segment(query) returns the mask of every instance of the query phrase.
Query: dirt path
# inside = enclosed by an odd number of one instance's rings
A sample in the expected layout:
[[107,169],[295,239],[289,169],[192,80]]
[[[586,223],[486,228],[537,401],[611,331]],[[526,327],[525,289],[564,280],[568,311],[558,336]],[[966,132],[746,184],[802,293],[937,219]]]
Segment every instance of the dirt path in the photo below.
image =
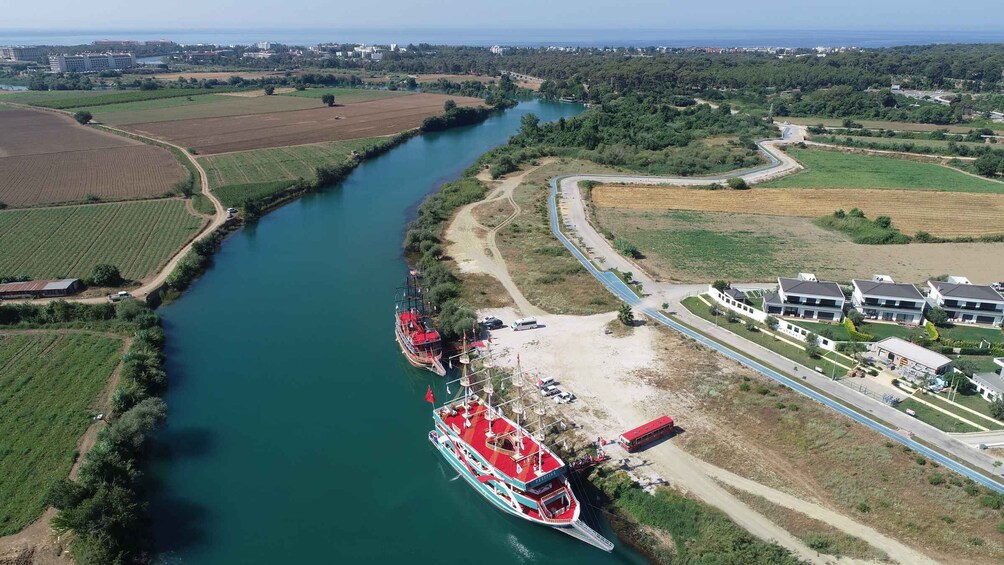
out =
[[[579,400],[560,408],[562,417],[576,426],[585,438],[613,438],[620,432],[665,412],[688,405],[690,393],[684,390],[668,392],[649,382],[645,376],[660,366],[658,349],[663,346],[655,327],[637,327],[626,337],[607,335],[604,330],[616,314],[610,313],[586,317],[553,315],[541,320],[546,327],[533,331],[515,332],[505,329],[492,332],[495,358],[501,366],[515,367],[518,352],[523,371],[535,380],[538,376],[557,378],[561,389],[573,392]],[[816,563],[853,563],[850,559],[821,555],[747,505],[723,487],[723,483],[754,494],[828,524],[850,535],[863,539],[901,563],[936,563],[924,555],[832,509],[747,479],[705,462],[688,453],[670,439],[636,454],[628,454],[613,444],[605,448],[615,461],[624,460],[626,469],[643,485],[670,484],[722,510],[738,524],[759,538],[774,541],[794,552],[801,559]],[[684,427],[704,428],[712,424],[697,411],[688,411]],[[483,312],[505,318],[514,317],[509,308]]]
[[[496,234],[520,215],[521,209],[513,197],[514,190],[522,183],[526,176],[541,166],[551,163],[555,159],[544,159],[540,165],[508,177],[499,182],[493,181],[483,172],[477,178],[490,186],[494,185],[488,196],[483,200],[463,206],[457,213],[447,229],[445,237],[450,243],[447,247],[447,254],[454,258],[462,272],[481,273],[488,274],[499,280],[514,301],[521,315],[515,317],[546,315],[546,312],[530,303],[515,284],[496,242]],[[474,215],[474,210],[481,206],[487,206],[504,200],[512,207],[513,213],[495,227],[490,228],[480,223]]]

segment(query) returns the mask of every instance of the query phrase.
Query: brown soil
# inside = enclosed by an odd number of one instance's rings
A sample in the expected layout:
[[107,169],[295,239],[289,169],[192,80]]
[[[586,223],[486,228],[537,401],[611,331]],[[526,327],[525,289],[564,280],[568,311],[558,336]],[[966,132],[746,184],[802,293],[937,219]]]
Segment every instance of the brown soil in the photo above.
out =
[[[814,188],[792,189],[773,189],[759,188],[745,191],[713,190],[658,186],[605,186],[593,188],[592,197],[595,206],[653,210],[689,210],[819,218],[831,214],[838,209],[861,208],[869,217],[888,216],[903,233],[912,234],[920,230],[942,237],[971,236],[1001,233],[1004,229],[1000,221],[1004,214],[1004,195],[972,193],[873,189]],[[946,221],[946,218],[959,218],[961,221]]]
[[0,201],[15,207],[84,200],[89,193],[101,198],[117,200],[158,196],[171,189],[175,183],[185,178],[186,172],[169,151],[127,138],[79,125],[70,117],[51,112],[18,109],[0,112]]
[[181,146],[196,148],[201,155],[270,147],[278,147],[392,134],[418,127],[426,117],[441,114],[444,102],[452,98],[458,105],[471,107],[482,105],[483,101],[475,98],[451,97],[435,94],[416,94],[341,106],[251,115],[133,124],[129,128],[140,133],[164,139]]

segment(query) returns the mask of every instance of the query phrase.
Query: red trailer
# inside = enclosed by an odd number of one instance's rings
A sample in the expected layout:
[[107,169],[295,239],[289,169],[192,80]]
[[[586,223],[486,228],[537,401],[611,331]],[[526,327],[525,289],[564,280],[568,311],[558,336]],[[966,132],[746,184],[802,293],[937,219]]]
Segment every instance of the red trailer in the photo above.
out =
[[664,415],[638,427],[623,433],[619,437],[617,442],[629,452],[633,452],[650,443],[669,435],[674,431],[675,427],[674,421],[671,417]]

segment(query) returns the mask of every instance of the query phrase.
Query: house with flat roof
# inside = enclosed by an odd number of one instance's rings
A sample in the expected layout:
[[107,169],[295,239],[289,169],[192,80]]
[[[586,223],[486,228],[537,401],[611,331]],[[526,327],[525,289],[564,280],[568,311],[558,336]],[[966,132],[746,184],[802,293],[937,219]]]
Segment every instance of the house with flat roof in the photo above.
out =
[[951,364],[951,359],[943,355],[897,337],[889,337],[872,345],[872,354],[881,362],[887,365],[893,370],[909,380],[922,383],[931,377],[944,375]]
[[851,299],[853,307],[869,319],[917,325],[922,323],[926,301],[924,296],[914,285],[894,282],[890,277],[877,276],[871,280],[853,279],[852,284],[854,289]]
[[954,322],[984,324],[999,326],[1004,322],[1004,296],[988,285],[975,285],[962,277],[949,277],[948,281],[927,281],[930,291],[928,297],[929,302],[945,310],[949,319]]
[[979,394],[987,401],[992,402],[1004,395],[1004,358],[997,358],[993,360],[999,367],[996,372],[986,373],[977,373],[970,379]]
[[765,293],[763,297],[763,310],[769,314],[790,317],[795,317],[825,321],[842,321],[845,299],[842,290],[835,282],[820,281],[810,273],[800,273],[798,278],[778,278],[778,291]]

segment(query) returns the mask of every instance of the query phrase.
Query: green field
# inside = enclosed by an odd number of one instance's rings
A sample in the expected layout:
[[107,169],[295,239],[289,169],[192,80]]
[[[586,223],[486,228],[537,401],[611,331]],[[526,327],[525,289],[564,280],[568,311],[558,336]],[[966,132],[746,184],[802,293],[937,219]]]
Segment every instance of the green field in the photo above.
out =
[[231,87],[217,87],[211,90],[167,88],[152,90],[113,90],[59,91],[32,91],[0,94],[0,101],[6,101],[59,109],[65,109],[106,105],[140,101],[180,97],[195,97],[200,95],[224,92],[235,92],[243,89]]
[[850,335],[845,325],[841,323],[830,323],[814,322],[799,320],[791,320],[791,322],[803,328],[820,336],[832,339],[836,341],[850,341]]
[[923,327],[903,326],[895,324],[866,322],[857,327],[858,331],[871,335],[877,340],[881,340],[890,337],[897,337],[909,341],[912,336],[927,335],[926,331]]
[[956,325],[951,327],[937,328],[942,339],[979,342],[982,340],[986,340],[992,343],[997,343],[1004,342],[1004,333],[998,328],[988,328],[960,325]]
[[[929,132],[942,129],[952,133],[966,133],[975,128],[984,126],[970,125],[944,125],[876,120],[868,120],[854,119],[853,122],[861,124],[864,128],[903,131]],[[792,124],[810,126],[822,124],[826,127],[842,128],[844,120],[839,118],[797,117],[784,117],[783,120]]]
[[[761,331],[751,331],[745,328],[746,319],[741,317],[739,322],[728,322],[725,315],[712,316],[708,305],[701,301],[699,297],[693,296],[683,300],[682,304],[693,314],[717,325],[748,340],[774,352],[786,358],[810,368],[820,367],[826,375],[834,374],[838,377],[845,375],[847,370],[830,362],[828,358],[836,354],[824,350],[821,358],[813,358],[806,354],[804,350],[777,339]],[[844,359],[840,362],[848,364],[848,360]]]
[[412,94],[411,92],[405,91],[394,91],[373,89],[351,88],[312,88],[306,90],[284,93],[280,96],[286,96],[316,99],[320,105],[321,97],[325,94],[334,94],[336,104],[347,104],[377,100]]
[[36,519],[44,510],[47,493],[54,484],[68,476],[75,457],[77,443],[90,424],[95,403],[119,360],[122,341],[117,338],[82,333],[63,335],[45,333],[0,335],[0,439],[0,536],[15,533]]
[[[964,423],[950,416],[911,399],[908,398],[896,405],[896,408],[904,412],[908,409],[913,410],[916,414],[916,418],[943,431],[953,433],[964,433],[982,431],[972,426]],[[984,422],[975,416],[966,419],[982,424],[983,426]]]
[[788,188],[855,188],[927,190],[959,192],[1004,193],[1004,183],[972,176],[938,165],[888,157],[854,154],[824,150],[791,148],[786,151],[806,167],[804,171],[759,185],[763,187]]
[[194,209],[198,212],[205,214],[211,215],[215,213],[215,207],[208,197],[200,193],[195,193],[191,198]]
[[293,181],[271,181],[271,182],[228,185],[213,190],[213,192],[225,207],[237,207],[241,208],[246,206],[247,202],[256,200],[282,192],[293,185]]
[[204,220],[188,213],[181,199],[161,200],[41,209],[0,211],[0,272],[6,276],[25,275],[36,278],[89,276],[94,266],[103,263],[115,264],[126,278],[139,279],[153,272],[200,230]]
[[204,94],[97,106],[86,106],[73,109],[89,111],[95,116],[95,120],[114,125],[126,125],[190,119],[201,119],[309,109],[322,106],[320,100],[315,102],[307,99],[278,96],[236,96],[221,94]]
[[240,185],[288,180],[304,179],[311,180],[315,178],[315,170],[318,166],[332,164],[346,160],[353,150],[361,150],[386,141],[390,138],[372,137],[318,144],[254,150],[199,157],[199,162],[206,171],[211,189],[216,189],[228,185]]

